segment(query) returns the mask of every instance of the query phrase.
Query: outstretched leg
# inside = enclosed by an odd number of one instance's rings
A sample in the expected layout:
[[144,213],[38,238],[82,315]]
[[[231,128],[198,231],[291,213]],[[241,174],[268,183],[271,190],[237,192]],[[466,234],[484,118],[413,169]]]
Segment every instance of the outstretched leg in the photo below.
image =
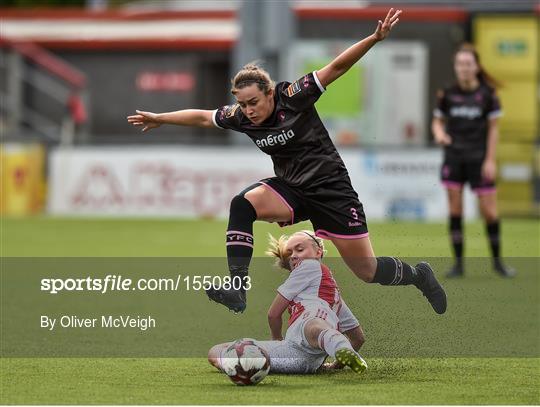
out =
[[421,290],[437,313],[441,314],[445,312],[447,306],[446,295],[443,288],[438,282],[429,264],[424,262],[420,263],[413,267],[397,258],[391,257],[375,257],[369,238],[368,236],[358,239],[350,239],[332,238],[332,241],[351,270],[362,280],[369,283],[378,283],[382,285],[414,285]]
[[314,348],[323,350],[329,355],[343,365],[348,366],[357,373],[363,373],[367,368],[367,364],[364,360],[354,349],[348,338],[337,330],[332,328],[327,322],[319,318],[315,318],[305,323],[304,330],[305,337],[310,345]]
[[229,220],[226,236],[226,246],[229,272],[233,282],[233,288],[227,290],[222,288],[218,289],[212,288],[206,291],[210,299],[224,305],[234,312],[243,312],[246,307],[246,293],[244,288],[253,251],[254,240],[253,235],[253,223],[258,220],[285,222],[291,220],[291,214],[288,206],[274,193],[263,185],[255,184],[234,197],[231,202]]
[[227,342],[229,343],[224,343],[216,345],[215,345],[209,350],[208,355],[208,362],[217,369],[221,371],[222,370],[220,362],[220,356],[224,349],[231,345],[232,342]]

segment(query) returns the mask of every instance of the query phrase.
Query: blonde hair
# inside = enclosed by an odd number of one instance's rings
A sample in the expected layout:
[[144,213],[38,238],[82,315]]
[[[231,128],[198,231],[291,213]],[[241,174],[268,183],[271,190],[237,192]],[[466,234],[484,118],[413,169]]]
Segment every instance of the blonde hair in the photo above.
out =
[[297,232],[290,236],[286,235],[281,235],[277,240],[273,235],[269,234],[269,246],[265,253],[267,255],[276,259],[275,264],[276,266],[290,271],[289,255],[286,251],[286,244],[291,237],[295,235],[307,235],[310,239],[315,249],[321,249],[323,255],[327,253],[324,247],[324,241],[309,230],[303,230],[298,232]]
[[231,92],[234,96],[239,89],[253,84],[257,84],[258,88],[267,96],[273,88],[274,90],[275,84],[268,73],[268,72],[259,66],[257,61],[255,61],[245,65],[234,77],[231,81],[232,87]]

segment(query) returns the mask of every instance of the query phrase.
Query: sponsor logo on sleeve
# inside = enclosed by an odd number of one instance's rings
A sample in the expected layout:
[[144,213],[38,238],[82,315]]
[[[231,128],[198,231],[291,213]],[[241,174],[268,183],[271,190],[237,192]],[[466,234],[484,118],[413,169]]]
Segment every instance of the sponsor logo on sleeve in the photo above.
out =
[[226,107],[224,111],[225,113],[225,118],[229,118],[234,116],[236,111],[239,107],[239,104],[236,104],[227,106]]
[[288,86],[287,91],[288,96],[291,97],[301,91],[300,83],[297,81]]

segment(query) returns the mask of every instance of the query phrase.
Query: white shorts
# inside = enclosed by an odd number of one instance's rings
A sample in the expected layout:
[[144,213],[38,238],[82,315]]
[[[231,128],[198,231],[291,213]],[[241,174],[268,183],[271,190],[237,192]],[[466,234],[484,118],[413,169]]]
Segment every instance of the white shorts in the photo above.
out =
[[285,339],[294,343],[308,353],[314,354],[325,353],[323,350],[312,347],[306,339],[304,329],[306,323],[316,318],[322,319],[329,324],[332,329],[337,329],[339,321],[335,312],[328,307],[320,306],[315,306],[311,307],[307,307],[302,313],[287,330],[285,337]]
[[284,341],[257,341],[257,343],[269,353],[271,362],[271,372],[278,373],[314,373],[324,362],[327,356],[325,351],[311,346],[305,336],[304,329],[307,322],[316,318],[320,318],[326,321],[333,329],[337,329],[338,321],[337,315],[327,307],[314,306],[305,309],[302,313],[287,330]]
[[358,319],[354,315],[349,308],[346,303],[342,299],[341,305],[339,309],[337,314],[339,321],[338,330],[342,333],[353,329],[360,326]]

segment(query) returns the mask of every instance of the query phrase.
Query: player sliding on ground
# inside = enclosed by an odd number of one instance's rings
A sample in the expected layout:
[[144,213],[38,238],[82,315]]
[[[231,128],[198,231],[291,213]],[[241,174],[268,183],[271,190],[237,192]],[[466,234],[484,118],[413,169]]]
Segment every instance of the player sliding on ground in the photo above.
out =
[[[289,237],[283,236],[278,240],[271,238],[270,247],[267,254],[277,258],[276,264],[290,272],[289,278],[277,289],[278,293],[268,311],[268,320],[272,337],[272,341],[257,341],[258,345],[267,351],[270,358],[270,371],[274,373],[313,373],[320,369],[328,354],[337,361],[326,368],[336,368],[347,366],[359,374],[366,370],[367,365],[357,352],[365,340],[358,321],[343,301],[331,272],[321,261],[324,253],[324,242],[310,231],[300,231]],[[221,355],[231,343],[222,343],[211,348],[208,357],[209,362],[221,370]],[[287,308],[290,314],[285,338],[282,337],[282,316]]]
[[[230,129],[247,134],[260,149],[272,157],[276,176],[262,180],[248,187],[232,199],[226,239],[227,257],[231,278],[245,282],[253,250],[253,223],[257,220],[279,223],[283,226],[310,219],[316,235],[332,241],[351,270],[365,282],[386,285],[415,285],[427,298],[435,311],[440,314],[446,311],[446,295],[428,263],[420,263],[414,267],[394,257],[376,257],[371,245],[364,210],[352,185],[346,168],[317,113],[314,104],[329,85],[339,78],[373,46],[387,37],[394,26],[398,23],[401,10],[390,9],[384,21],[379,21],[374,33],[347,49],[325,67],[306,74],[293,83],[281,82],[275,85],[266,71],[253,64],[247,65],[237,73],[232,81],[232,92],[238,103],[215,110],[184,110],[159,114],[139,111],[128,118],[128,122],[146,131],[164,124],[169,124]],[[241,287],[237,289],[211,289],[206,292],[210,298],[236,312],[242,312],[246,307],[246,291]]]

